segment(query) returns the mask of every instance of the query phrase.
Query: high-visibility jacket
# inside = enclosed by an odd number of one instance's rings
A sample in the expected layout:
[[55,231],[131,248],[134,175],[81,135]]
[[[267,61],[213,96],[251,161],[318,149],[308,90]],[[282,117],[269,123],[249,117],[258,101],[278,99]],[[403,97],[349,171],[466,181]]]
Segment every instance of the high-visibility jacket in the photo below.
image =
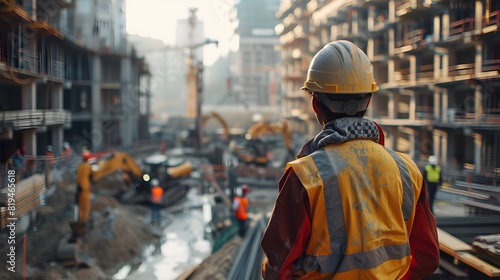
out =
[[440,166],[434,165],[435,166],[430,165],[426,165],[425,168],[426,177],[426,181],[430,183],[439,183],[441,174],[441,170]]
[[234,198],[233,205],[233,209],[235,212],[235,217],[238,219],[242,220],[246,220],[248,217],[248,199],[245,197],[241,197],[237,196]]
[[436,270],[439,259],[439,251],[435,221],[430,211],[421,174],[415,163],[407,156],[385,148],[377,143],[378,138],[375,126],[363,120],[340,120],[324,130],[302,149],[298,159],[289,163],[279,185],[279,194],[268,225],[261,242],[266,257],[263,262],[262,270],[264,279],[412,279],[424,278]]
[[151,189],[151,202],[156,203],[161,203],[163,199],[163,190],[161,187],[157,186],[153,186]]

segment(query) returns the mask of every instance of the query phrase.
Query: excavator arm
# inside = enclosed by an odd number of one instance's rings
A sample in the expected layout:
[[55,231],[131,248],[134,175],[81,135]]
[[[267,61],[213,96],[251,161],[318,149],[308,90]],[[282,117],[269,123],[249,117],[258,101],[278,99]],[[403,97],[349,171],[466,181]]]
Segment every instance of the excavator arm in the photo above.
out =
[[93,182],[97,182],[103,178],[115,172],[121,171],[126,173],[130,176],[137,181],[142,180],[143,173],[141,168],[139,165],[129,154],[121,152],[114,152],[110,154],[108,159],[103,160],[97,170],[93,172],[92,177]]

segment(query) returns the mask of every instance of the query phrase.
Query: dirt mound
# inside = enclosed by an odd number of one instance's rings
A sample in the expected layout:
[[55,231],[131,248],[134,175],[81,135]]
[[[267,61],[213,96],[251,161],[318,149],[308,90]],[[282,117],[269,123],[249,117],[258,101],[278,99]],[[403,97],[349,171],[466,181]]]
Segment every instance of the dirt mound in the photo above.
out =
[[157,237],[146,225],[142,223],[143,215],[137,215],[121,205],[117,200],[112,197],[106,196],[100,196],[93,204],[93,211],[87,227],[87,233],[83,241],[83,250],[90,256],[94,258],[99,266],[106,270],[118,268],[127,262],[141,255],[141,250],[144,245],[154,241]]

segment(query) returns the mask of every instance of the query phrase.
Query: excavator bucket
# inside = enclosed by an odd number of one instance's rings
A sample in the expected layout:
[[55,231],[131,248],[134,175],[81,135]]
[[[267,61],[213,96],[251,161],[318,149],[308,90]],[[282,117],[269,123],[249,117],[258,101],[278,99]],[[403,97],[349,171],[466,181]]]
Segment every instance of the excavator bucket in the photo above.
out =
[[93,258],[89,256],[82,250],[82,246],[79,237],[82,237],[85,233],[85,227],[75,222],[71,222],[70,226],[72,230],[72,234],[71,238],[62,240],[57,248],[56,255],[56,259],[61,265],[66,266],[83,266],[90,267],[95,266],[96,262]]

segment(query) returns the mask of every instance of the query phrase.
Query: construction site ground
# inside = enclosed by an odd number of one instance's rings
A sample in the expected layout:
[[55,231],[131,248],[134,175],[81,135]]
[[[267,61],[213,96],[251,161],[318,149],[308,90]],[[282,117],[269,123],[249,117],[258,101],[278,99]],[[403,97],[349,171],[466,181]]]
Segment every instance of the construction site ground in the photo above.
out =
[[[193,185],[186,198],[175,205],[162,210],[163,221],[161,225],[150,226],[150,208],[146,205],[137,205],[123,204],[113,197],[101,194],[94,194],[92,200],[92,211],[85,237],[77,244],[84,256],[78,264],[71,260],[60,260],[59,246],[66,243],[72,233],[69,224],[73,216],[76,189],[73,173],[60,170],[55,175],[54,184],[48,188],[44,198],[44,202],[31,216],[22,217],[31,221],[28,231],[16,234],[16,261],[15,272],[7,271],[5,264],[0,270],[0,279],[163,279],[177,279],[189,272],[193,272],[189,279],[198,275],[212,279],[225,279],[222,275],[226,274],[241,242],[241,237],[233,237],[212,256],[214,236],[207,227],[212,215],[210,198],[199,185]],[[277,193],[275,189],[264,189],[254,188],[249,196],[252,212],[268,211]],[[0,250],[0,258],[3,264],[7,261],[8,246],[3,246]],[[123,184],[118,173],[114,178],[106,179],[106,184]],[[0,232],[0,240],[7,240],[9,232],[4,230]],[[173,156],[178,156],[183,153],[172,151]],[[191,158],[198,167],[201,162]],[[212,263],[224,263],[224,265],[206,265]]]
[[[150,210],[148,206],[122,204],[112,197],[104,195],[96,195],[93,199],[91,220],[81,247],[91,261],[87,265],[61,262],[55,258],[58,246],[69,238],[71,231],[68,223],[73,215],[75,188],[73,177],[66,175],[60,177],[55,186],[49,189],[43,206],[38,208],[35,215],[31,215],[32,224],[25,234],[16,235],[16,272],[7,271],[5,264],[8,251],[7,245],[0,248],[0,258],[2,265],[0,271],[0,279],[127,279],[166,279],[226,279],[245,240],[236,235],[230,239],[212,255],[212,249],[215,239],[207,225],[212,218],[213,197],[195,184],[188,193],[187,197],[177,204],[162,210],[163,222],[158,226],[150,226]],[[440,190],[437,195],[434,209],[439,225],[451,219],[466,219],[470,214],[469,208],[459,202],[464,196]],[[277,193],[277,181],[275,186],[266,187],[250,185],[249,199],[252,218],[259,214],[271,212]],[[7,240],[8,231],[0,231],[0,240]],[[470,228],[471,234],[480,234],[477,228]],[[203,162],[194,162],[197,166]],[[464,232],[458,228],[457,233]],[[434,278],[438,279],[454,279],[452,278]]]

